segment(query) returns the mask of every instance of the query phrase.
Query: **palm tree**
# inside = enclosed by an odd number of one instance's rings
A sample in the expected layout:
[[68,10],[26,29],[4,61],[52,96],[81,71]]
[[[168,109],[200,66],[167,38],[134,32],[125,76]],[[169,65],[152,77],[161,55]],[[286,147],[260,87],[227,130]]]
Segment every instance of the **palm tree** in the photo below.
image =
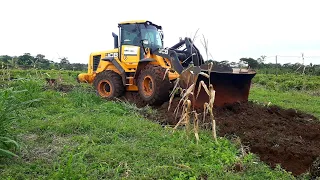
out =
[[15,57],[12,57],[11,61],[10,59],[9,62],[10,66],[13,68],[17,68],[17,60],[19,60]]

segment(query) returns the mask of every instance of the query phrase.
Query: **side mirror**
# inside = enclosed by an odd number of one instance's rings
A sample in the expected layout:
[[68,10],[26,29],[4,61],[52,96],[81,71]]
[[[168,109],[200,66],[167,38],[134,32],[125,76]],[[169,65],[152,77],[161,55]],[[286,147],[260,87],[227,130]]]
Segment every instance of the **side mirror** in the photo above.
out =
[[162,30],[158,31],[160,32],[160,37],[162,41],[164,37],[163,31]]

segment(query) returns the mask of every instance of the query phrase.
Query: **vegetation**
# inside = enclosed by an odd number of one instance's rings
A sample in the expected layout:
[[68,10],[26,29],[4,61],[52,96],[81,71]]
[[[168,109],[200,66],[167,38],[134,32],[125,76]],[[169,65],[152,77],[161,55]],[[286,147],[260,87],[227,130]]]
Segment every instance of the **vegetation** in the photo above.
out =
[[307,65],[305,65],[298,63],[293,64],[289,63],[285,64],[265,63],[265,57],[267,56],[260,56],[262,57],[256,59],[252,58],[242,58],[237,62],[232,62],[226,61],[228,60],[217,62],[219,61],[208,60],[208,62],[213,62],[214,65],[219,65],[229,67],[242,67],[254,69],[260,74],[290,74],[311,75],[320,76],[320,65],[311,64]]
[[[253,154],[243,151],[241,143],[236,139],[231,140],[224,137],[216,137],[215,126],[212,133],[208,130],[199,130],[195,123],[192,128],[189,116],[182,116],[179,123],[190,127],[183,132],[178,123],[174,128],[161,126],[144,118],[141,113],[154,113],[152,109],[148,107],[140,109],[133,105],[123,102],[115,102],[102,100],[96,95],[91,86],[76,83],[76,75],[81,71],[86,71],[87,65],[79,64],[70,64],[67,58],[61,58],[59,63],[50,61],[40,54],[34,57],[27,53],[19,57],[0,56],[1,69],[0,78],[0,179],[32,179],[36,178],[61,179],[127,179],[198,179],[202,178],[215,179],[293,179],[294,177],[279,166],[273,170],[261,161]],[[274,104],[287,108],[292,108],[307,112],[319,117],[320,67],[316,65],[303,66],[299,64],[264,64],[263,58],[243,58],[236,63],[208,61],[228,67],[247,65],[251,68],[257,69],[258,73],[253,80],[253,86],[251,90],[249,99],[258,103]],[[181,113],[191,112],[197,121],[197,114],[189,105],[191,100],[182,98],[183,107]],[[214,91],[209,87],[202,85],[210,95],[214,100]],[[57,79],[57,84],[52,85],[44,79]],[[185,95],[193,91],[193,87],[184,91]],[[189,131],[194,131],[194,138],[190,138]],[[214,125],[214,118],[211,112],[209,112]],[[208,108],[213,104],[207,104]]]
[[[288,73],[312,75],[320,76],[320,65],[311,64],[305,65],[298,63],[293,64],[289,63],[285,64],[265,63],[266,56],[262,56],[256,59],[249,57],[240,58],[238,62],[229,62],[228,60],[220,61],[209,60],[206,62],[211,62],[215,65],[219,65],[228,67],[233,66],[241,67],[248,66],[249,68],[257,70],[261,74],[288,74]],[[53,69],[58,70],[65,69],[63,70],[86,71],[87,69],[87,64],[75,63],[70,63],[67,57],[60,57],[60,62],[55,62],[51,60],[46,59],[45,55],[39,54],[33,56],[29,53],[25,53],[22,55],[18,56],[0,55],[0,69],[18,69],[41,69],[46,70]],[[204,37],[204,47],[207,51],[207,41]],[[206,52],[207,56],[206,58],[208,59],[208,52]]]
[[304,92],[292,91],[286,91],[288,92],[270,90],[262,86],[255,86],[251,89],[250,93],[249,100],[255,101],[259,103],[267,104],[271,103],[272,104],[278,105],[284,108],[291,108],[295,109],[312,114],[317,117],[320,118],[320,107],[319,109],[320,102],[320,98],[319,94],[315,95],[316,94],[309,94]]
[[75,63],[70,63],[67,57],[63,57],[59,58],[61,62],[55,62],[51,60],[46,59],[45,56],[46,55],[38,54],[35,56],[33,56],[29,53],[24,53],[23,55],[17,56],[1,55],[0,58],[0,69],[9,69],[7,68],[15,69],[19,68],[20,69],[31,69],[29,68],[38,69],[51,69],[60,70],[58,69],[71,70],[82,71],[87,69],[87,64]]
[[319,109],[320,101],[320,76],[315,76],[296,74],[291,73],[289,74],[283,74],[279,75],[271,74],[257,74],[253,79],[253,83],[254,85],[250,92],[249,99],[259,102],[266,103],[270,103],[278,105],[285,108],[291,108],[303,111],[314,115],[320,118],[320,107]]
[[284,74],[280,75],[268,74],[258,74],[253,78],[253,83],[255,83],[266,87],[267,89],[272,90],[287,91],[291,90],[302,91],[315,91],[320,92],[320,76],[299,75],[295,74]]
[[[32,76],[28,74],[24,75],[25,78],[8,81],[1,87],[2,98],[0,102],[6,102],[1,107],[1,112],[7,112],[6,117],[1,121],[5,126],[3,134],[19,143],[20,149],[9,149],[19,157],[0,156],[0,175],[1,179],[85,179],[197,179],[201,178],[220,179],[294,179],[292,175],[278,167],[274,169],[259,161],[255,155],[250,153],[243,153],[240,148],[239,141],[230,141],[223,137],[217,137],[218,144],[212,140],[212,135],[210,131],[200,131],[199,142],[194,138],[187,140],[186,133],[178,128],[174,133],[170,127],[163,127],[142,117],[139,112],[148,113],[154,113],[151,108],[138,109],[134,105],[123,102],[115,102],[102,100],[95,94],[91,87],[85,84],[75,84],[67,91],[58,91],[44,82],[44,77],[62,77],[62,83],[70,85],[69,81],[75,82],[74,76],[67,71],[46,71]],[[9,103],[12,109],[6,109]],[[3,96],[5,92],[11,96]]]

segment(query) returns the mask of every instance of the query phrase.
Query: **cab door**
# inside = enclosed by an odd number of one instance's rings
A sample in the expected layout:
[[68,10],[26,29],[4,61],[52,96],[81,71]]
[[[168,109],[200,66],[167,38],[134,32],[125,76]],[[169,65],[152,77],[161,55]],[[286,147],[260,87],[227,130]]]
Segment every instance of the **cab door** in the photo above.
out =
[[131,45],[122,45],[121,52],[121,60],[125,63],[134,63],[139,61],[140,59],[140,47]]
[[141,39],[140,31],[139,30],[137,25],[133,24],[126,24],[121,26],[120,34],[121,40],[121,62],[130,73],[130,71],[134,72],[137,67],[139,60],[141,59],[140,54],[141,51],[139,46]]
[[129,71],[134,72],[135,72],[136,69],[138,65],[138,63],[140,59],[140,47],[136,46],[128,45],[122,45],[121,48],[121,63],[126,67],[123,67]]

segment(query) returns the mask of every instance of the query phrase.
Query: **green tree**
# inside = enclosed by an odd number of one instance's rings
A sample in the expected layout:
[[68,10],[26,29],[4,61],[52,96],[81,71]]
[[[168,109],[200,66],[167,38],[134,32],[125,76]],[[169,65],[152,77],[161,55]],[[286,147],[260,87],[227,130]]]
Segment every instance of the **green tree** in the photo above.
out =
[[31,66],[34,61],[35,58],[33,56],[32,57],[30,53],[24,53],[24,54],[18,57],[18,65],[26,67],[29,66]]
[[263,55],[261,56],[257,59],[257,60],[259,64],[264,64],[265,60],[267,56]]
[[0,56],[0,62],[2,62],[6,64],[10,63],[9,62],[12,58],[13,57],[6,55],[2,55],[4,56]]
[[9,59],[9,64],[11,67],[12,68],[18,68],[18,60],[20,60],[16,57],[12,57],[10,61]]
[[67,57],[62,57],[64,58],[60,58],[60,64],[70,64],[70,63]]
[[255,69],[256,67],[257,69],[259,65],[258,61],[252,58],[241,58],[240,60],[240,64],[242,62],[248,64],[249,67]]

